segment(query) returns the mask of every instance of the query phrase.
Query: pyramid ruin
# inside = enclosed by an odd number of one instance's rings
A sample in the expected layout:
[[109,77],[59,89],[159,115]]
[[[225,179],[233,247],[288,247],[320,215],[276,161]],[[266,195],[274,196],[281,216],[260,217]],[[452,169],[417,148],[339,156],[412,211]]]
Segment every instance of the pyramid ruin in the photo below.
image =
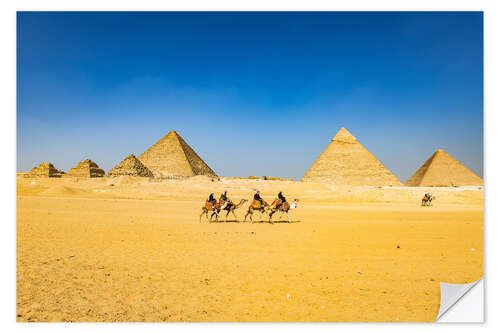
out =
[[360,186],[400,186],[403,184],[369,152],[345,128],[341,128],[334,138],[306,173],[301,180],[304,181],[326,181],[337,185]]
[[34,177],[60,177],[65,174],[63,173],[65,172],[56,169],[53,164],[46,162],[48,163],[42,163],[37,167],[32,168],[29,173],[23,176],[29,178]]
[[112,177],[125,175],[126,176],[153,177],[153,173],[139,160],[132,153],[131,155],[127,156],[123,161],[116,165],[113,169],[109,171],[107,175]]
[[175,131],[171,131],[142,154],[138,158],[146,167],[152,171],[155,177],[166,178],[178,176],[189,176],[204,175],[218,177],[215,173]]
[[105,173],[97,164],[89,159],[85,159],[84,161],[78,163],[74,168],[70,169],[68,175],[76,177],[91,178],[100,177],[104,177]]
[[440,186],[444,187],[451,186],[482,186],[484,183],[482,179],[466,167],[442,150],[438,149],[408,180],[405,184],[407,186]]

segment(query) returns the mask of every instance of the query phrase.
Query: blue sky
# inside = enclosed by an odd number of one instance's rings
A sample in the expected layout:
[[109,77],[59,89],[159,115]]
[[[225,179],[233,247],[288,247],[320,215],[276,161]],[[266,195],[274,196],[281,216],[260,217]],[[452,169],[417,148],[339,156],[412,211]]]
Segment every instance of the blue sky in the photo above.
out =
[[17,171],[27,171],[42,162],[49,161],[66,172],[84,158],[91,158],[107,171],[130,153],[138,155],[171,130],[176,130],[217,174],[224,176],[266,175],[300,179],[341,127],[345,127],[404,183],[438,147],[444,150],[482,177],[483,171],[483,13],[341,12],[170,13],[22,12],[17,15]]

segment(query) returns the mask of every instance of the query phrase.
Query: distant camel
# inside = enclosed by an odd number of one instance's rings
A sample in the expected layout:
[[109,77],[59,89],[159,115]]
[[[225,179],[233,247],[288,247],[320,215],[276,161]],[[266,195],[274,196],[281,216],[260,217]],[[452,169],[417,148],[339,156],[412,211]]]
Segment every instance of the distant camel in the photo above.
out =
[[431,195],[428,197],[429,196],[424,196],[422,199],[422,206],[432,206],[432,202],[435,198],[435,196]]
[[[281,212],[281,214],[286,213],[288,220],[289,224],[291,222],[290,217],[288,213],[289,210],[297,208],[298,203],[299,199],[294,199],[293,203],[291,205],[287,202],[282,203],[279,208],[275,208],[273,204],[269,215],[269,222],[272,223],[272,215],[276,213],[277,212]],[[275,204],[276,202],[272,203]]]
[[254,199],[250,205],[244,219],[245,222],[248,215],[250,215],[250,220],[253,221],[252,216],[254,211],[259,211],[261,214],[265,212],[269,209],[269,204],[263,200],[262,207],[260,201]]
[[[216,217],[216,221],[218,221],[218,214],[220,210],[220,204],[219,202],[215,202],[215,208],[214,205],[213,207],[211,202],[207,200],[202,208],[202,211],[200,215],[200,224],[201,222],[201,218],[204,213],[209,221],[211,223],[214,213]],[[213,212],[209,220],[208,216],[208,212],[211,211]]]

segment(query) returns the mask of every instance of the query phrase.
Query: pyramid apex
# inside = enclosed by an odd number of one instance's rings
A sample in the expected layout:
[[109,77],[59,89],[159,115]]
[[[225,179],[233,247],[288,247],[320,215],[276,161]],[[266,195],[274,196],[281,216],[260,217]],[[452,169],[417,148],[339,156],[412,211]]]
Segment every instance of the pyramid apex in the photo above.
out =
[[354,142],[356,142],[356,139],[346,128],[342,127],[341,128],[337,133],[333,139],[335,141]]
[[445,158],[450,157],[450,158],[452,157],[448,154],[442,149],[437,149],[435,153],[434,152],[433,156],[439,156],[441,158]]

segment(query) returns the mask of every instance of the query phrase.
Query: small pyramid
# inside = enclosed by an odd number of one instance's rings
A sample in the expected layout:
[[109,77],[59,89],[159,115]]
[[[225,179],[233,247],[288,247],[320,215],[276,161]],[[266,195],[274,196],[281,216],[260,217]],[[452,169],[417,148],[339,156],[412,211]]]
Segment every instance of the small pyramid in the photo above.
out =
[[61,177],[64,173],[65,172],[56,169],[53,164],[46,162],[47,163],[42,163],[37,167],[32,168],[29,173],[24,175],[24,177],[30,178],[37,177]]
[[332,182],[339,185],[358,186],[387,186],[392,185],[399,186],[403,184],[368,151],[364,148],[348,130],[342,127],[326,148],[303,177],[301,181],[325,181]]
[[124,175],[129,176],[153,177],[153,173],[139,160],[132,153],[131,155],[127,156],[123,161],[116,165],[113,169],[108,172],[108,176],[120,176]]
[[76,177],[91,178],[99,177],[103,177],[105,173],[97,164],[89,159],[85,159],[84,161],[78,163],[74,168],[70,169],[68,175]]
[[138,158],[145,166],[151,170],[156,177],[185,176],[205,175],[217,177],[215,173],[196,153],[183,139],[181,136],[174,131],[171,131],[142,154]]
[[485,183],[483,180],[466,167],[442,150],[438,149],[408,180],[405,184],[407,186],[441,186],[445,187],[450,186],[481,186]]

